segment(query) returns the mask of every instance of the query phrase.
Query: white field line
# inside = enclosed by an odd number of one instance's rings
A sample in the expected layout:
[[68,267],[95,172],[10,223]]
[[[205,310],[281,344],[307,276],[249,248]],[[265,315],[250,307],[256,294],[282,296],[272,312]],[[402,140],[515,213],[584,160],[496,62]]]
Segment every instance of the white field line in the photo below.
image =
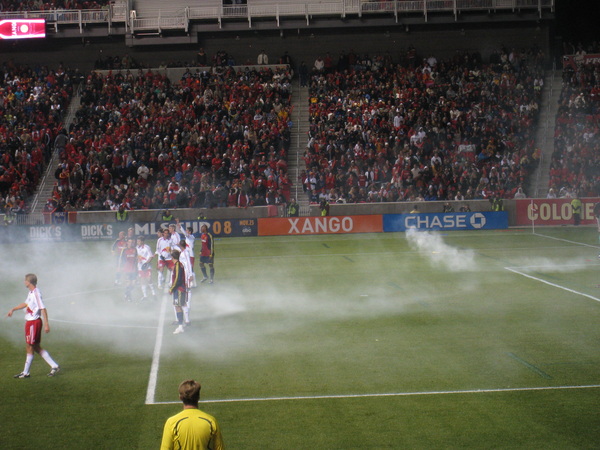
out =
[[[554,266],[546,264],[543,264],[539,265],[517,266],[511,266],[512,269],[534,269],[545,268],[556,269],[556,266]],[[593,264],[562,264],[561,263],[560,268],[577,267],[583,267],[600,266],[600,263],[595,263]]]
[[162,343],[163,339],[166,308],[168,301],[168,295],[163,295],[159,317],[159,320],[151,366],[145,404],[154,404],[155,395],[158,376]]
[[[248,398],[226,399],[201,400],[201,403],[227,403],[250,402],[279,401],[289,401],[310,400],[333,399],[372,398],[395,397],[418,396],[445,395],[492,393],[515,392],[542,391],[577,389],[593,389],[600,388],[600,385],[587,385],[555,386],[533,387],[511,388],[476,389],[464,390],[438,391],[403,392],[391,393],[356,394],[340,395],[295,396],[283,397]],[[170,401],[166,402],[161,402],[145,403],[155,405],[180,404],[181,402]]]
[[588,294],[577,291],[545,280],[525,273],[510,267],[505,267],[505,269],[520,275],[534,280],[562,290],[591,299],[595,301],[600,302],[600,298],[595,297]]
[[583,246],[591,248],[599,248],[598,246],[584,243],[576,241],[572,241],[567,239],[559,238],[551,236],[541,234],[534,232],[533,235],[545,238],[564,242],[581,246]]

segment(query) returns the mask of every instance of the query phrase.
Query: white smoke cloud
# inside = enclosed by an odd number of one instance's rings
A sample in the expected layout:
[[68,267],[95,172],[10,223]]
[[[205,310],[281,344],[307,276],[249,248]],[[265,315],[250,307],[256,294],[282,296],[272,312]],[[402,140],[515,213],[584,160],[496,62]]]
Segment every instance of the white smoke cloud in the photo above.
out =
[[405,234],[407,242],[412,249],[417,251],[423,258],[427,259],[433,267],[447,270],[453,272],[472,271],[477,270],[477,266],[475,258],[475,252],[469,249],[460,249],[451,246],[445,243],[439,234],[426,231],[418,231],[410,228]]

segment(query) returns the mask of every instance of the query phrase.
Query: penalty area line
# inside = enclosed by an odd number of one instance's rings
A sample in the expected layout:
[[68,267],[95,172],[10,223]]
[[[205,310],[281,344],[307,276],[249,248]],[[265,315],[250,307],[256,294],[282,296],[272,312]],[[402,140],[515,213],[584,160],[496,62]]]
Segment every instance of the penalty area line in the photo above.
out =
[[[206,400],[201,400],[201,403],[226,403],[249,402],[282,401],[314,400],[331,399],[379,398],[390,397],[424,396],[439,395],[452,395],[490,393],[521,392],[547,391],[556,390],[581,389],[591,389],[600,388],[599,384],[594,385],[580,385],[558,386],[529,387],[515,388],[501,388],[479,389],[440,391],[428,391],[385,393],[361,394],[333,395],[301,396],[279,397],[253,398],[224,399]],[[145,403],[156,405],[179,404],[182,402],[168,401],[170,402],[161,402]]]
[[600,302],[600,298],[595,297],[591,295],[577,291],[555,283],[550,282],[545,280],[522,272],[510,267],[505,267],[505,269],[512,272],[520,275],[548,285],[556,288],[564,290],[573,294],[579,295],[593,300],[599,302]]
[[168,296],[164,295],[160,310],[158,327],[156,337],[155,344],[149,377],[146,397],[145,404],[155,404],[155,395],[159,369],[160,357],[164,331],[164,325]]

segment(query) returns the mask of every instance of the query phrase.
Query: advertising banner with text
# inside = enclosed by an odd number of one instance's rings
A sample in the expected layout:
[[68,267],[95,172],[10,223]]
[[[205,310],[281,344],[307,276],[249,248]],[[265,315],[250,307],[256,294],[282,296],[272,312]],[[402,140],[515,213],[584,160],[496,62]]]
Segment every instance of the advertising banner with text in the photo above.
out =
[[[148,238],[154,238],[160,228],[167,228],[170,222],[131,223],[123,222],[100,224],[51,224],[24,226],[11,226],[6,228],[4,233],[0,237],[0,243],[7,243],[23,241],[36,242],[61,242],[84,241],[112,241],[116,240],[120,231],[126,231],[131,227],[135,236],[144,236]],[[231,220],[204,220],[182,221],[181,224],[184,228],[191,227],[194,234],[199,237],[202,224],[206,224],[214,237],[232,237],[257,236],[258,223],[257,219],[233,219]]]
[[457,213],[427,213],[405,214],[390,214],[384,215],[384,232],[403,232],[409,229],[428,230],[479,230],[504,229],[508,228],[508,213],[503,211],[501,212],[479,212]]
[[360,216],[344,216],[310,217],[269,218],[258,219],[258,236],[293,235],[337,234],[353,233],[383,232],[382,215],[362,215]]
[[[573,224],[573,208],[571,204],[572,199],[565,198],[559,199],[528,199],[516,200],[516,225],[522,226],[541,225],[566,225]],[[593,211],[595,203],[600,202],[600,198],[581,198],[581,224],[591,224],[596,223]]]

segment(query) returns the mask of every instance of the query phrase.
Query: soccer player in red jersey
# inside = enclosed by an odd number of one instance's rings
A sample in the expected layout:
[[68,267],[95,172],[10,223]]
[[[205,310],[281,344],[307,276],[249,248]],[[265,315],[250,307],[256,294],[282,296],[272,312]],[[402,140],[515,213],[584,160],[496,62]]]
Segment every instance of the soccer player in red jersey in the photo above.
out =
[[24,281],[25,285],[29,290],[29,294],[24,302],[14,307],[8,312],[7,316],[11,317],[15,310],[25,309],[25,320],[26,360],[24,368],[22,372],[13,377],[22,379],[30,377],[30,367],[34,357],[34,352],[39,354],[50,365],[51,370],[48,374],[49,378],[55,375],[60,371],[59,365],[55,362],[47,351],[41,348],[41,331],[43,326],[45,332],[49,333],[50,329],[47,312],[40,292],[37,286],[37,276],[34,274],[27,274]]
[[[201,241],[201,247],[199,264],[204,278],[200,282],[202,283],[208,280],[211,285],[214,281],[214,275],[215,271],[214,266],[214,241],[212,235],[208,231],[208,225],[202,225],[201,230],[200,243]],[[205,264],[208,264],[210,271],[210,281],[208,275]]]
[[121,281],[121,275],[120,258],[122,250],[127,247],[126,235],[124,231],[120,231],[117,240],[113,243],[112,250],[112,254],[115,255],[116,261],[117,266],[115,274],[115,279],[114,284],[119,285]]

